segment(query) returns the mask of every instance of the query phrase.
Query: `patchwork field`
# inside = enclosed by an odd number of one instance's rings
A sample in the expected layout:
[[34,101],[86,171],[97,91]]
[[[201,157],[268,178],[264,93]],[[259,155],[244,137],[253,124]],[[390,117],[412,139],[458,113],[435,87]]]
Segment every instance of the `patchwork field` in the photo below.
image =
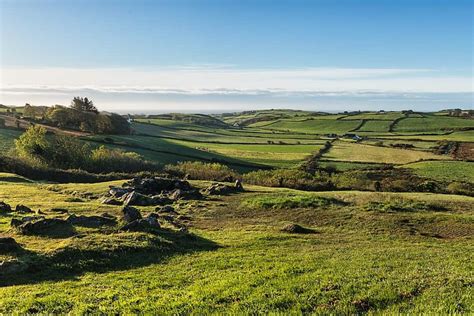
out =
[[[135,134],[127,136],[112,135],[94,136],[83,135],[82,139],[89,142],[94,148],[100,145],[136,152],[145,158],[162,166],[182,161],[212,161],[223,162],[240,171],[256,170],[261,167],[270,168],[296,168],[312,155],[318,152],[327,140],[332,140],[335,135],[340,138],[347,134],[364,138],[359,142],[336,142],[333,147],[322,159],[340,163],[333,165],[345,170],[360,167],[352,163],[402,164],[423,160],[453,160],[451,155],[434,155],[441,141],[468,143],[463,148],[462,158],[470,160],[469,144],[474,142],[474,120],[467,118],[452,117],[442,113],[412,113],[390,112],[368,112],[340,114],[313,113],[304,111],[277,110],[227,114],[213,118],[198,115],[190,116],[175,114],[173,119],[165,115],[158,118],[138,118],[131,124]],[[13,138],[20,136],[20,131],[0,129],[2,150],[9,150],[13,145]],[[395,148],[398,146],[410,146],[405,149]]]
[[[94,135],[86,133],[68,133],[94,149],[100,146],[137,153],[158,167],[157,172],[189,179],[189,185],[198,192],[186,197],[181,190],[153,192],[148,195],[134,192],[136,208],[144,219],[158,218],[158,225],[127,228],[123,198],[110,200],[110,189],[121,191],[124,174],[113,173],[115,181],[104,181],[103,173],[86,178],[94,183],[61,183],[63,172],[53,181],[33,181],[24,176],[0,172],[0,200],[10,205],[13,210],[0,212],[0,236],[14,237],[19,249],[0,252],[0,314],[318,314],[471,314],[474,310],[472,285],[474,220],[474,163],[472,157],[474,138],[473,119],[452,117],[445,113],[360,112],[333,114],[285,110],[267,110],[211,116],[178,114],[133,118],[131,135]],[[15,221],[42,219],[66,221],[69,228],[29,234],[14,226]],[[11,151],[22,130],[0,128],[0,150]],[[235,190],[234,184],[193,179],[229,180],[242,179],[244,191]],[[77,224],[84,220],[105,219],[113,223],[97,225]],[[32,208],[32,213],[22,213],[19,204]],[[51,128],[48,140],[63,130]],[[211,193],[218,185],[229,190]],[[31,124],[23,119],[20,129]],[[77,170],[62,171],[76,176]]]

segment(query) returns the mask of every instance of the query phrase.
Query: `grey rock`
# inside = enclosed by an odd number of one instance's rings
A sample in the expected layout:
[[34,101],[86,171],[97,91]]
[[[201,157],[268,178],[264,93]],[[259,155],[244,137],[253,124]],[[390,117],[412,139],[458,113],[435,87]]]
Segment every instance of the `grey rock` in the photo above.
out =
[[98,216],[92,215],[94,216],[83,216],[85,215],[76,216],[74,213],[67,218],[67,221],[73,225],[88,227],[98,227],[108,225],[114,225],[117,223],[115,219],[110,218],[106,217]]
[[0,254],[4,254],[16,251],[21,249],[20,245],[16,242],[14,238],[10,237],[0,237]]
[[2,201],[0,201],[0,213],[8,213],[12,211],[11,206],[8,204]]
[[129,206],[125,206],[122,210],[123,218],[126,221],[124,222],[130,223],[136,220],[142,219],[142,216],[139,210],[133,207]]
[[164,213],[177,215],[178,214],[175,210],[173,206],[169,205],[164,205],[166,206],[158,207],[155,210],[159,212],[160,213]]
[[124,195],[130,192],[130,190],[125,188],[113,186],[110,186],[109,193],[112,197],[116,198],[120,198]]
[[150,213],[146,218],[146,219],[150,225],[151,226],[157,228],[161,227],[160,226],[159,221],[158,222],[159,215],[155,213]]
[[224,195],[243,190],[236,187],[220,183],[214,183],[204,190],[204,193],[210,195]]
[[153,199],[147,196],[142,194],[135,191],[133,191],[123,196],[123,203],[124,205],[128,205],[145,206],[154,205],[154,203]]
[[47,218],[33,221],[29,221],[25,222],[18,220],[12,219],[11,226],[16,229],[20,233],[26,235],[54,235],[69,236],[74,234],[74,230],[71,224],[67,221],[61,219],[55,218]]
[[181,199],[186,200],[201,199],[202,197],[201,193],[197,190],[194,189],[190,190],[176,189],[169,194],[169,198],[175,201]]
[[281,230],[282,232],[298,234],[311,234],[316,233],[316,231],[312,229],[306,228],[297,224],[287,224],[289,225],[285,225]]
[[51,208],[50,211],[53,212],[63,214],[67,214],[69,211],[67,209],[61,208]]
[[19,204],[17,205],[16,206],[15,211],[19,213],[34,213],[30,208],[24,205]]
[[137,219],[121,227],[120,230],[125,231],[145,231],[152,228],[156,228],[160,226],[155,226],[151,225],[149,221],[146,219]]
[[122,202],[113,197],[105,197],[101,202],[102,204],[113,205],[122,205]]

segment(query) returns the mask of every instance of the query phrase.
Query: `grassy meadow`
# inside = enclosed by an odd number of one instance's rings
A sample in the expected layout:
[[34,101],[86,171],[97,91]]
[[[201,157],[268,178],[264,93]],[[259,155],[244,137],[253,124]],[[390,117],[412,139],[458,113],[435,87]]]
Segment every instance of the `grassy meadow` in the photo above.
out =
[[[191,238],[164,230],[155,234],[118,232],[108,229],[81,228],[74,237],[60,238],[14,236],[28,250],[17,255],[20,260],[35,260],[37,256],[43,263],[40,272],[27,272],[12,279],[0,280],[0,313],[7,313],[178,313],[273,313],[469,313],[472,309],[472,268],[473,198],[446,195],[407,193],[373,193],[352,191],[309,193],[292,190],[248,186],[245,193],[177,204],[175,209],[191,218]],[[47,210],[53,207],[66,208],[76,214],[95,214],[105,211],[118,216],[120,207],[100,205],[95,197],[121,181],[92,184],[56,185],[24,182],[12,176],[3,175],[0,179],[0,199],[13,204],[28,202],[31,207]],[[279,231],[288,222],[296,222],[314,230],[312,234],[294,235]],[[7,232],[9,217],[1,216],[0,231]],[[193,185],[205,187],[207,182],[197,181]],[[142,213],[150,212],[150,208],[142,207]],[[36,196],[34,203],[29,199]]]

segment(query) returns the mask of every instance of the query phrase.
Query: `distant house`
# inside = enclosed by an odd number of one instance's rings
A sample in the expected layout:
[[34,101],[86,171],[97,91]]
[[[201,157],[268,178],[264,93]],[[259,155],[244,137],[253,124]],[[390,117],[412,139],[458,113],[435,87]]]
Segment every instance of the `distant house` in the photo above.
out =
[[347,133],[343,135],[343,137],[352,139],[356,141],[359,141],[363,139],[363,138],[356,134],[348,133]]
[[331,133],[330,134],[326,134],[326,137],[331,138],[336,138],[339,136],[337,134]]

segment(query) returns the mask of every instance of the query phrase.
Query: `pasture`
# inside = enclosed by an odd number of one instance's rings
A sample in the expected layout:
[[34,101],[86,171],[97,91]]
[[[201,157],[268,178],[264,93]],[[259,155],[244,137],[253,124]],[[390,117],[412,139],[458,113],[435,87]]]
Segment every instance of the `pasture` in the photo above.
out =
[[350,142],[340,141],[335,143],[329,152],[323,156],[324,159],[329,160],[341,161],[364,162],[376,163],[399,164],[403,164],[423,160],[429,160],[433,159],[438,160],[442,160],[449,159],[449,157],[444,155],[436,155],[432,153],[412,150],[392,148],[352,143]]
[[416,173],[427,178],[431,178],[442,181],[464,181],[474,183],[474,163],[465,161],[428,161],[424,162],[419,162],[407,164],[402,167],[406,168],[410,168]]
[[[248,313],[257,311],[264,313],[468,313],[473,310],[472,289],[469,285],[472,268],[473,198],[446,195],[409,193],[381,193],[348,191],[309,193],[295,190],[246,186],[246,193],[199,200],[183,201],[174,204],[176,210],[190,218],[191,235],[187,237],[164,229],[155,233],[127,232],[96,228],[78,228],[76,236],[66,238],[13,235],[26,251],[1,257],[5,260],[20,260],[32,265],[41,264],[40,272],[27,271],[12,278],[0,279],[0,313],[137,313]],[[86,184],[55,185],[16,181],[14,175],[4,176],[10,180],[4,183],[0,177],[0,199],[11,204],[26,203],[35,209],[46,211],[54,207],[61,208],[78,215],[90,215],[105,211],[120,216],[120,207],[100,204],[97,199],[112,185],[120,185],[121,181]],[[312,229],[314,233],[299,235],[279,231],[286,223],[296,223]],[[7,233],[10,216],[0,215],[0,233]],[[205,187],[210,183],[202,181],[192,181],[194,186]],[[144,214],[153,210],[149,207],[139,207]],[[444,205],[444,210],[440,212],[437,205]]]

